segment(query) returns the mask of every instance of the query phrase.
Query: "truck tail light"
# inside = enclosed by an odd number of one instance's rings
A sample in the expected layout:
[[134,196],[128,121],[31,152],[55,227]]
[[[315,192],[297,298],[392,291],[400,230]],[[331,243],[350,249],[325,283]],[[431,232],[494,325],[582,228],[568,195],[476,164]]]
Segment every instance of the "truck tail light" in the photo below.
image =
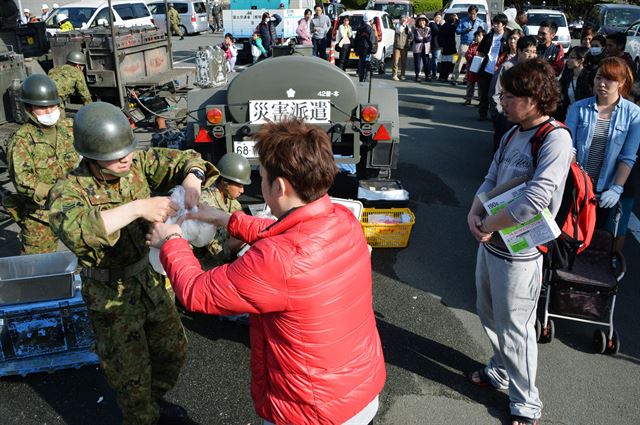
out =
[[215,125],[221,124],[223,120],[223,115],[222,111],[218,108],[212,108],[208,110],[207,109],[206,116],[207,120],[210,124]]
[[196,16],[195,12],[192,12],[191,17],[191,22],[196,22],[197,18],[196,20]]
[[391,136],[390,136],[388,131],[385,126],[385,125],[381,124],[375,135],[373,136],[373,140],[376,141],[386,141],[391,140]]
[[200,128],[200,129],[194,140],[195,143],[209,143],[213,142],[213,139],[209,133],[206,128]]
[[361,120],[367,123],[371,123],[377,120],[379,115],[378,111],[376,106],[371,105],[367,105],[362,108],[361,113]]

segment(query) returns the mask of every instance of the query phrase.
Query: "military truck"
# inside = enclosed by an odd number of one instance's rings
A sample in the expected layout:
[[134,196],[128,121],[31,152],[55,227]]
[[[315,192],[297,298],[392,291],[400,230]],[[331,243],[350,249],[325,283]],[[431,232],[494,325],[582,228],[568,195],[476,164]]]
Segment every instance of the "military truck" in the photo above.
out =
[[68,52],[75,50],[85,53],[87,59],[86,74],[88,88],[93,95],[102,100],[120,106],[136,123],[168,108],[165,94],[172,94],[176,89],[175,81],[187,74],[188,70],[173,68],[170,45],[165,32],[154,27],[118,28],[114,30],[115,41],[110,28],[98,26],[87,30],[69,31],[56,34],[50,38],[54,67],[65,64]]
[[225,152],[236,152],[249,159],[251,164],[258,164],[257,155],[254,151],[254,136],[262,124],[270,120],[279,120],[293,115],[326,130],[331,139],[337,164],[355,164],[358,178],[390,178],[392,169],[396,168],[399,149],[399,120],[398,97],[396,88],[384,82],[373,80],[371,84],[354,82],[347,74],[337,67],[322,59],[294,54],[290,56],[275,57],[258,63],[239,74],[225,87],[192,90],[188,95],[187,141],[193,141],[193,148],[200,152],[204,158],[215,163]]
[[16,53],[6,46],[4,42],[0,38],[0,96],[2,96],[2,101],[0,105],[0,124],[15,120],[17,113],[17,99],[14,99],[10,90],[15,79],[20,81],[26,77],[26,72],[23,55]]

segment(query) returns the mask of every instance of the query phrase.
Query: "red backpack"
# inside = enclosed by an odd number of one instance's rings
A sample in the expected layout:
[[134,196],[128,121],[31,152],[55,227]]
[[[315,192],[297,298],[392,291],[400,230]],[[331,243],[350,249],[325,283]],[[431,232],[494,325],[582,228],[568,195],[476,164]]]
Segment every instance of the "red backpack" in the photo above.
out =
[[[564,189],[561,204],[555,219],[561,231],[560,237],[537,248],[545,255],[546,264],[551,268],[572,268],[575,256],[587,248],[591,242],[596,222],[596,210],[597,202],[591,178],[587,173],[576,161],[572,161]],[[562,123],[551,118],[541,125],[530,140],[534,167],[537,166],[538,153],[546,137],[553,131],[559,129],[570,130]],[[512,138],[517,127],[515,125],[507,134],[502,151]]]

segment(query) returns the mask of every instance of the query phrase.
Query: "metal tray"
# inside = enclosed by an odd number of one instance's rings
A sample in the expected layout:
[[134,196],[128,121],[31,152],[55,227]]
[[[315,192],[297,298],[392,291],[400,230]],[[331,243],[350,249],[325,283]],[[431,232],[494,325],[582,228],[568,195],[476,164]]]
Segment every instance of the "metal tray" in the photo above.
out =
[[0,306],[58,299],[71,298],[74,294],[74,276],[77,266],[77,259],[72,252],[61,252],[0,258]]

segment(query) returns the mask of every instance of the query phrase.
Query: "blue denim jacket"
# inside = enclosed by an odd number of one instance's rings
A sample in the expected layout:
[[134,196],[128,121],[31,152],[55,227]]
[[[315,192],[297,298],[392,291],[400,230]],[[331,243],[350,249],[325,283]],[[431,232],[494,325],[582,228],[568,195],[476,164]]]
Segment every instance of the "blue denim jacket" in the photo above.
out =
[[[484,23],[478,18],[472,23],[468,17],[460,21],[456,29],[456,33],[460,36],[460,43],[463,44],[470,45],[474,40],[474,35],[477,30],[481,27],[486,30]],[[471,31],[465,32],[467,28],[471,28]]]
[[[640,107],[621,97],[612,113],[609,131],[609,142],[606,147],[605,156],[595,189],[597,193],[607,190],[614,184],[617,163],[621,161],[633,168],[635,162],[640,142]],[[572,133],[574,147],[577,151],[577,160],[579,164],[586,164],[598,114],[596,98],[591,97],[576,102],[570,106],[566,122]]]

